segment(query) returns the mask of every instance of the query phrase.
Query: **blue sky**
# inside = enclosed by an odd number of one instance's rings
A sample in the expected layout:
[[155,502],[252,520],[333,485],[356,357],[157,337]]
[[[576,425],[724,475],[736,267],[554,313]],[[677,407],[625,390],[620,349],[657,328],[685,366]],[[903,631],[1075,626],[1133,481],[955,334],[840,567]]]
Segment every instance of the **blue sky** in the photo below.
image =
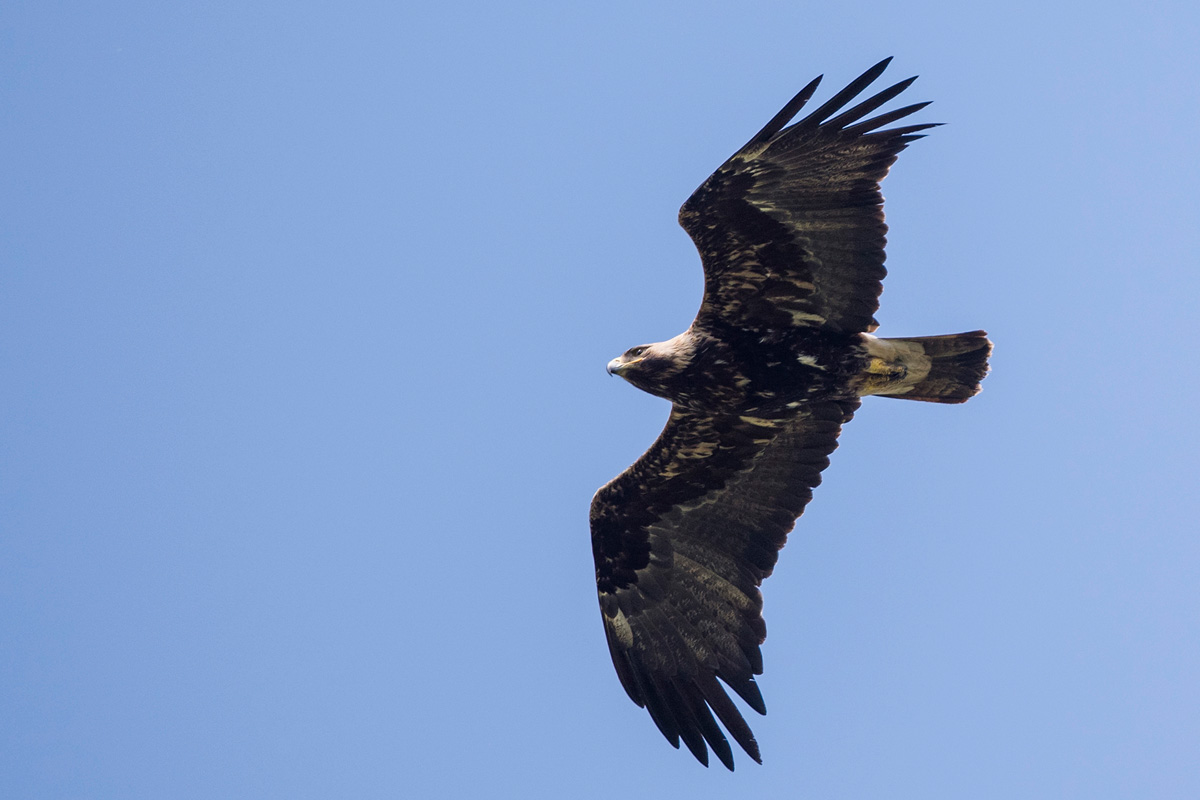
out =
[[[7,2],[0,12],[0,796],[15,798],[599,797],[1192,798],[1200,795],[1200,568],[1196,337],[1200,13],[1193,3],[910,3],[108,3]],[[880,334],[902,336],[988,328],[997,347],[984,393],[961,408],[868,400],[766,585],[765,718],[751,718],[766,764],[706,770],[669,746],[621,690],[609,662],[596,606],[586,512],[593,491],[637,457],[660,431],[667,405],[605,374],[606,361],[630,346],[681,332],[700,303],[700,264],[674,216],[688,193],[816,74],[828,75],[821,98],[888,54],[891,79],[922,75],[905,97],[935,102],[920,119],[949,123],[906,151],[884,185],[891,235]]]

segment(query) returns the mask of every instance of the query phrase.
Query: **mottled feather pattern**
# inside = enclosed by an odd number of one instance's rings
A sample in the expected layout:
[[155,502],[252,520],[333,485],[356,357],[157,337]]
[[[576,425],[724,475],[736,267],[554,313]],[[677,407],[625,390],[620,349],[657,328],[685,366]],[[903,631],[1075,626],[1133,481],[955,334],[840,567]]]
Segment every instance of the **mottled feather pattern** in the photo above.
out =
[[688,198],[678,216],[702,257],[704,298],[692,327],[670,341],[632,348],[609,364],[609,372],[673,403],[669,420],[656,442],[630,468],[598,491],[591,505],[591,530],[601,611],[611,656],[622,686],[674,746],[684,745],[705,765],[711,751],[732,770],[733,752],[720,726],[756,761],[761,761],[757,742],[725,686],[760,714],[766,709],[754,676],[763,672],[761,647],[766,635],[760,584],[771,573],[789,533],[819,484],[842,426],[854,416],[862,393],[959,403],[978,391],[991,346],[983,332],[907,340],[871,337],[883,284],[886,232],[879,184],[903,149],[931,124],[885,128],[927,105],[920,103],[869,116],[912,84],[909,78],[850,106],[891,60],[880,62],[798,122],[788,125],[814,95],[820,79],[811,82]]
[[[827,119],[882,72],[885,61],[800,122],[787,128],[779,116],[703,183],[682,207],[679,221],[697,245],[705,269],[707,294],[697,322],[702,326],[713,317],[741,326],[763,328],[784,325],[822,326],[837,331],[870,331],[878,327],[874,317],[882,287],[886,235],[879,182],[917,131],[932,127],[932,123],[872,133],[866,132],[919,110],[925,103],[911,105],[856,126],[846,127],[904,90],[913,79],[900,82],[833,119]],[[798,97],[810,95],[816,84],[810,84]]]
[[[659,728],[676,745],[681,740],[706,764],[705,741],[725,764],[728,743],[710,718],[713,711],[743,748],[759,761],[757,746],[743,718],[714,679],[718,676],[756,711],[766,712],[753,676],[762,672],[761,644],[765,637],[759,584],[773,570],[779,551],[827,464],[842,424],[853,416],[858,400],[814,404],[799,418],[766,425],[735,418],[716,421],[676,408],[662,438],[631,469],[598,492],[593,504],[593,533],[602,608],[611,653],[627,693],[638,704],[647,707]],[[726,470],[680,454],[700,451],[724,455]],[[662,490],[678,483],[691,490],[663,509]],[[600,576],[605,559],[622,560],[621,547],[629,547],[624,568]],[[623,485],[645,488],[617,506],[615,494]],[[655,484],[653,473],[673,472],[673,480]],[[685,698],[700,699],[700,706],[687,705]],[[628,636],[621,636],[620,626],[628,626]]]
[[677,506],[694,501],[722,485],[728,475],[734,474],[759,452],[760,445],[774,436],[774,430],[732,418],[713,417],[676,406],[658,440],[630,469],[598,491],[592,503],[591,525],[598,584],[602,592],[623,587],[634,581],[633,572],[649,563],[650,551],[646,529]]

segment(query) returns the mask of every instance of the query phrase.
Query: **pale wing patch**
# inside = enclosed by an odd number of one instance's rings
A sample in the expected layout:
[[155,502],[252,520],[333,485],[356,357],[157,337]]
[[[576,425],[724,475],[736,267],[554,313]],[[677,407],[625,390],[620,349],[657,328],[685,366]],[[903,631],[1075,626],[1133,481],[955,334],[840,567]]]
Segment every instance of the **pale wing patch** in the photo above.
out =
[[821,315],[797,311],[789,309],[785,309],[791,318],[793,323],[798,324],[806,322],[817,322],[822,323],[826,321],[825,317]]
[[718,450],[719,443],[715,441],[699,441],[682,448],[676,453],[674,458],[661,473],[664,478],[669,479],[682,474],[685,470],[690,468],[689,462],[696,461],[710,457]]
[[618,608],[614,616],[606,616],[605,618],[618,642],[623,648],[628,649],[632,648],[633,644],[633,633],[629,622],[623,610]]
[[[755,426],[769,429],[774,428],[778,425],[779,421],[752,416],[739,416],[739,419],[744,422]],[[770,440],[769,437],[765,439],[760,439],[756,438],[755,441],[764,443]]]

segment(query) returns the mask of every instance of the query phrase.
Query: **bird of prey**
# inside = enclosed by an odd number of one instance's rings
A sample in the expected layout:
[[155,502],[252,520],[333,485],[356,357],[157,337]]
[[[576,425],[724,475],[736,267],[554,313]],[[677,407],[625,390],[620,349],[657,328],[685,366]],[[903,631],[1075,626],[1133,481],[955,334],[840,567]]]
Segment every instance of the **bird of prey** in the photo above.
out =
[[869,116],[912,84],[910,77],[846,109],[885,69],[889,59],[877,64],[799,122],[788,124],[812,97],[821,78],[809,84],[695,191],[680,209],[679,221],[699,249],[704,275],[703,303],[689,329],[668,341],[634,347],[608,364],[608,371],[673,404],[659,439],[632,466],[597,492],[591,504],[590,523],[600,605],[609,650],[622,686],[676,749],[681,741],[706,766],[709,747],[730,771],[734,756],[717,720],[750,757],[762,763],[757,742],[725,686],[761,715],[766,710],[754,676],[762,672],[761,646],[766,636],[759,585],[771,572],[786,538],[819,483],[839,433],[866,395],[958,404],[978,393],[992,347],[984,331],[916,338],[877,338],[875,314],[882,289],[885,232],[880,183],[901,151],[933,123],[886,127],[928,105],[920,103]]

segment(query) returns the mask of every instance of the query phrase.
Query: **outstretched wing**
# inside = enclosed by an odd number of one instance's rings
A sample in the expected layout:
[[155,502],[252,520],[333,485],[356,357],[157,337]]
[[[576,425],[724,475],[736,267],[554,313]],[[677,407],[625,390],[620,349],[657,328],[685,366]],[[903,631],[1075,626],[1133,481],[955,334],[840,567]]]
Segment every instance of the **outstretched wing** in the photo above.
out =
[[648,710],[659,729],[676,748],[681,738],[698,760],[708,765],[706,742],[729,769],[733,769],[732,752],[712,713],[752,758],[762,761],[753,734],[718,678],[761,714],[766,710],[753,676],[762,672],[760,645],[766,639],[759,585],[771,572],[788,534],[819,482],[842,425],[852,417],[859,400],[816,402],[796,419],[771,421],[740,417],[710,417],[675,406],[659,439],[632,467],[598,491],[591,506],[591,531],[601,609],[610,652],[621,683],[633,701]]
[[845,107],[885,70],[890,58],[879,63],[798,123],[784,127],[808,102],[821,78],[812,81],[742,148],[702,184],[680,209],[680,222],[699,249],[705,274],[705,294],[695,325],[709,330],[724,325],[753,330],[791,326],[822,326],[842,332],[873,331],[884,270],[885,225],[879,184],[902,150],[932,123],[877,130],[928,105],[922,102],[859,121],[907,88],[916,77],[903,81],[844,111]]

